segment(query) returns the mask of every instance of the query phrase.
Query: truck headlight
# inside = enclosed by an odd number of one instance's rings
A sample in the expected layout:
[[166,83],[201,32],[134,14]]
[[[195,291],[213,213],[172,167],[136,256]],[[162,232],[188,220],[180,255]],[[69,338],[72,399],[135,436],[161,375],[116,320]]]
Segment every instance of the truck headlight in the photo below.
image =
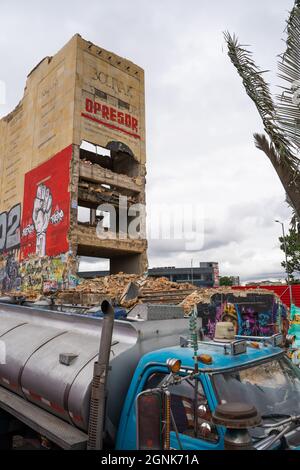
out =
[[170,371],[170,372],[174,373],[178,373],[180,371],[181,367],[181,360],[174,358],[170,358],[168,359],[167,359],[166,363]]

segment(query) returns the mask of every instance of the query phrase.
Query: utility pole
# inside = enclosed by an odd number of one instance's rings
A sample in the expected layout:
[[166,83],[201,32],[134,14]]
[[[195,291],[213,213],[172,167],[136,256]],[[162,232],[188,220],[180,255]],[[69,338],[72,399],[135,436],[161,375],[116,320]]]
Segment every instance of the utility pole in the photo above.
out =
[[191,282],[193,285],[193,259],[191,259]]
[[290,280],[290,276],[288,268],[287,249],[285,233],[284,223],[278,220],[275,220],[275,222],[279,223],[282,227],[283,242],[285,255],[286,269],[287,277],[287,281],[289,289],[290,304],[291,306],[293,302],[292,295],[292,288]]

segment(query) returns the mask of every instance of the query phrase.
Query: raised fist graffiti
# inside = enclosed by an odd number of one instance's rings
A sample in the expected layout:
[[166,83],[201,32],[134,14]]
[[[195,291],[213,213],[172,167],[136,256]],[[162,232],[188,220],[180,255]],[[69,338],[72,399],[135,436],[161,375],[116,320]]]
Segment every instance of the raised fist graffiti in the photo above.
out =
[[36,254],[41,257],[46,255],[46,233],[49,223],[51,215],[52,205],[52,196],[49,188],[43,184],[40,184],[37,188],[36,196],[34,202],[32,217],[36,233]]

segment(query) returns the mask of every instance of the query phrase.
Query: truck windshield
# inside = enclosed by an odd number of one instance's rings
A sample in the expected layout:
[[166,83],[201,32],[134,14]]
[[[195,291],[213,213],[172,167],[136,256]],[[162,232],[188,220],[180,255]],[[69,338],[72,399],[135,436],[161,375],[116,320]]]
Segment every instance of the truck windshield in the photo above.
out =
[[226,372],[214,374],[212,378],[219,403],[236,402],[244,402],[255,405],[258,410],[264,419],[273,419],[282,415],[291,415],[300,414],[300,401],[299,397],[300,389],[300,370],[290,362],[285,356],[276,359],[246,368],[237,369]]

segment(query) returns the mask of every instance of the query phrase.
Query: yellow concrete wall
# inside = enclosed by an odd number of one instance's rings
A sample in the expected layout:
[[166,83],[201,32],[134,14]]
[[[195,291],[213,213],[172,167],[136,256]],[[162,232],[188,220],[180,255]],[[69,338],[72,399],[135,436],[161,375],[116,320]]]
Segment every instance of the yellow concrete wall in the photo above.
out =
[[[121,141],[130,147],[139,163],[145,164],[145,113],[144,90],[144,73],[142,69],[131,62],[91,44],[76,34],[58,53],[41,61],[29,74],[24,92],[24,96],[14,111],[0,120],[0,213],[8,210],[15,205],[23,202],[24,178],[25,173],[41,164],[72,143],[80,145],[82,139],[105,147],[110,140]],[[85,113],[85,102],[87,98],[116,111],[115,122],[93,113]],[[138,131],[117,122],[117,112],[127,114],[138,121]],[[89,114],[93,117],[125,131],[125,132],[100,124],[96,121],[85,118],[82,114]],[[128,104],[129,110],[120,108],[120,100]],[[107,94],[106,101],[98,96],[99,91]]]
[[[77,36],[78,47],[77,52],[76,106],[75,113],[74,143],[78,145],[84,140],[105,147],[109,141],[120,141],[127,145],[133,152],[136,158],[140,163],[144,164],[146,159],[145,152],[145,109],[144,86],[144,71],[133,63],[114,54],[90,43]],[[86,111],[86,99],[97,103],[101,106],[105,106],[112,110],[108,118],[103,116],[101,109],[96,113]],[[123,118],[126,114],[139,122],[136,130],[122,122],[122,114],[118,117],[118,113],[123,113]],[[120,102],[126,103],[129,109],[124,108]],[[107,97],[103,98],[102,93],[106,93]]]
[[15,110],[0,120],[0,213],[23,201],[24,181],[25,173],[41,164],[72,143],[75,87],[75,70],[77,37],[76,36],[52,58],[45,58],[28,76],[24,92],[24,96]]

